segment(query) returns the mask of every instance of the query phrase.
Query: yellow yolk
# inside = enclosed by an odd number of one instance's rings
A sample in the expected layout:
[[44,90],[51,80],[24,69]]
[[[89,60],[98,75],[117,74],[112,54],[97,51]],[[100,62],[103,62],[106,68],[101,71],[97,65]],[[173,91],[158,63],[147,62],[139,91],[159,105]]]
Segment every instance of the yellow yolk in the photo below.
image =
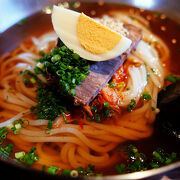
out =
[[111,50],[118,44],[122,37],[121,35],[117,33],[112,31],[104,26],[98,23],[84,14],[80,14],[77,25],[77,35],[79,39],[81,45],[88,51],[94,54],[102,54],[107,52],[110,50]]

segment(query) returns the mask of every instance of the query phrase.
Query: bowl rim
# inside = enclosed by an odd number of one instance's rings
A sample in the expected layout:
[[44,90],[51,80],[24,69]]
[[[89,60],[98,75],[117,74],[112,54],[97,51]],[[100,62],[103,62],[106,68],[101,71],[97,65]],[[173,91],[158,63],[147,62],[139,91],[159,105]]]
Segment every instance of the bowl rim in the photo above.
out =
[[[180,168],[180,161],[174,163],[172,163],[168,165],[154,169],[147,170],[143,171],[136,172],[123,174],[122,175],[116,174],[118,175],[107,175],[100,177],[94,177],[96,176],[88,177],[82,177],[82,179],[87,179],[94,180],[98,179],[110,180],[108,179],[115,180],[121,180],[121,179],[125,180],[142,179],[147,178],[165,173],[169,172],[167,171],[175,170],[176,168]],[[33,168],[29,168],[20,164],[21,163],[15,162],[13,158],[9,157],[6,159],[2,158],[0,154],[0,161],[16,167],[22,169],[26,169],[26,170],[35,172],[42,173],[41,171]],[[17,25],[15,24],[9,27],[3,32],[0,34],[2,35],[12,28],[13,27]],[[123,4],[123,3],[116,1],[117,2],[109,1],[105,0],[106,4],[107,3]],[[26,16],[29,17],[30,17],[34,15],[39,12],[35,12],[30,15]],[[98,0],[94,0],[91,2],[98,2]],[[63,177],[60,175],[55,175],[58,177]],[[53,175],[49,175],[53,177],[55,176]],[[135,7],[139,8],[136,6],[135,6]],[[79,1],[82,2],[81,0]],[[87,2],[86,0],[85,2]],[[133,6],[132,4],[131,6]],[[156,9],[155,11],[157,11]],[[1,153],[1,149],[0,151]]]

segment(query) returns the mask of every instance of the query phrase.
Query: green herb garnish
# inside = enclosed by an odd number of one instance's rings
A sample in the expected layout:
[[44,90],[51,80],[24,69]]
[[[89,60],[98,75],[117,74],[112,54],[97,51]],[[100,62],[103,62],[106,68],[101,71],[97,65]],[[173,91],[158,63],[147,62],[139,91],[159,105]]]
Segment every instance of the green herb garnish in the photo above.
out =
[[47,173],[52,174],[53,175],[58,174],[59,168],[58,167],[50,166],[47,171]]
[[138,171],[143,171],[149,169],[156,168],[169,164],[173,162],[178,161],[179,158],[178,158],[176,153],[172,152],[171,154],[166,153],[163,149],[159,148],[152,153],[152,158],[148,159],[143,153],[140,153],[136,147],[132,145],[130,145],[128,146],[120,149],[116,149],[120,152],[124,152],[127,157],[127,164],[121,163],[119,166],[118,164],[114,167],[116,171],[120,174],[128,173]]
[[174,74],[170,74],[164,79],[169,81],[171,81],[169,82],[176,83],[179,79],[179,77],[172,75]]
[[5,128],[7,127],[1,127],[0,130],[0,144],[2,144],[4,140],[5,139],[6,139],[8,133],[9,133],[7,129]]
[[36,162],[39,158],[39,157],[36,153],[35,155],[36,147],[34,147],[27,153],[25,153],[24,157],[23,155],[18,159],[19,161],[20,162],[26,165],[31,165]]
[[151,70],[154,74],[155,73],[155,69],[153,68],[151,68]]
[[115,83],[109,83],[109,87],[112,88],[114,88],[115,87]]
[[151,96],[148,92],[144,91],[142,94],[142,99],[144,100],[148,100],[146,101],[151,100]]
[[68,94],[72,96],[74,96],[76,92],[75,90],[74,90],[77,85],[81,85],[81,81],[82,81],[86,78],[89,73],[89,70],[90,66],[89,61],[80,57],[77,53],[75,53],[67,47],[61,42],[61,47],[58,47],[54,49],[50,52],[50,54],[45,55],[41,52],[42,58],[37,60],[39,62],[43,64],[43,69],[40,69],[40,68],[36,66],[36,71],[34,72],[41,73],[45,73],[48,71],[51,75],[56,76],[61,87],[61,94]]
[[28,20],[28,18],[25,18],[23,19],[17,23],[20,27],[21,26],[25,24]]
[[127,107],[127,110],[130,112],[134,109],[136,105],[136,101],[133,99],[131,99],[130,103]]
[[39,101],[38,102],[36,106],[31,108],[31,110],[36,112],[36,116],[37,115],[39,119],[47,119],[52,121],[63,112],[66,111],[66,107],[62,105],[64,104],[62,99],[60,99],[60,96],[58,91],[58,87],[54,87],[46,86],[42,87],[38,86],[36,91],[37,93],[37,97],[35,98]]
[[103,106],[104,104],[104,107],[109,107],[110,105],[110,103],[108,102],[104,102]]
[[9,156],[13,151],[12,152],[13,145],[11,144],[7,144],[9,145],[2,145],[0,148],[0,155],[5,158],[9,157]]

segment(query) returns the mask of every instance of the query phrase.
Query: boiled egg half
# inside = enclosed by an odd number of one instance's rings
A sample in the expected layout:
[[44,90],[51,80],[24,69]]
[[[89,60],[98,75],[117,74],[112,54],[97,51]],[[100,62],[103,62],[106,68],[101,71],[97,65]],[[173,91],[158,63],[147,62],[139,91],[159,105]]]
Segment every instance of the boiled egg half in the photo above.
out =
[[59,37],[68,48],[74,50],[74,52],[78,54],[83,58],[94,61],[103,61],[112,59],[117,57],[123,53],[129,48],[131,44],[131,40],[124,36],[108,28],[82,13],[79,13],[71,10],[56,6],[54,5],[52,15],[52,23],[55,31]]

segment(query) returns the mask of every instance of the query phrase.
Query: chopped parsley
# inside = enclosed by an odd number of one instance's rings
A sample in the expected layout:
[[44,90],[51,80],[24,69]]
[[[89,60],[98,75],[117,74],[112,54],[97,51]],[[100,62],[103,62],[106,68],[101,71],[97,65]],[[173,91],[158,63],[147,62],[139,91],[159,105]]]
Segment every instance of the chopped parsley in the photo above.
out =
[[[37,105],[32,107],[31,106],[31,111],[35,112],[35,115],[37,115],[39,119],[45,119],[49,120],[48,123],[47,130],[50,130],[52,127],[53,122],[57,116],[58,117],[61,113],[63,116],[63,112],[66,112],[66,107],[64,101],[63,103],[63,98],[65,97],[60,96],[59,88],[56,86],[51,86],[46,85],[42,86],[38,86],[36,90],[37,94],[36,98],[38,101]],[[64,116],[63,117],[65,120]],[[65,121],[66,123],[66,120]]]
[[169,81],[171,81],[169,82],[176,83],[180,78],[179,77],[172,75],[174,74],[170,74],[164,79]]
[[134,109],[136,105],[136,101],[133,99],[132,98],[129,105],[128,103],[127,110],[130,112]]

